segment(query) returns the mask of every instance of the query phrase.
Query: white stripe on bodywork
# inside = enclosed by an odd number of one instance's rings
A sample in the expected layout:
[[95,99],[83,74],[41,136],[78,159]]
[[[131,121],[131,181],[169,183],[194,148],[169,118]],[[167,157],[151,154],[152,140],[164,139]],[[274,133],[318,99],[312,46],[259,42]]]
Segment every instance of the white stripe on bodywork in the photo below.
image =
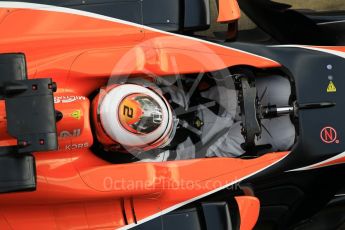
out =
[[323,25],[334,24],[341,23],[345,23],[345,20],[339,20],[337,21],[325,22],[317,23],[317,25]]
[[131,22],[102,15],[94,13],[63,7],[48,5],[32,3],[17,2],[7,1],[2,1],[0,4],[0,8],[28,9],[35,10],[41,10],[53,12],[57,12],[66,13],[83,16],[102,20],[114,22],[136,27],[164,34],[171,35],[191,40],[197,41],[202,43],[209,44],[220,47],[230,50],[239,52],[256,57],[270,61],[274,63],[279,64],[275,61],[271,59],[251,53],[241,50],[225,46],[215,43],[200,39],[179,34],[176,34],[156,29],[143,25]]
[[329,165],[322,165],[345,157],[345,152],[342,153],[337,155],[333,157],[318,163],[317,163],[307,166],[295,169],[286,171],[286,172],[301,171],[309,170],[314,169],[321,168],[333,165],[341,164],[343,163],[337,163]]
[[297,45],[274,45],[269,47],[274,47],[281,48],[279,47],[286,48],[299,48],[304,49],[317,51],[331,54],[337,56],[342,57],[340,58],[345,58],[345,52],[333,50],[329,50],[329,49],[313,47],[309,46]]
[[336,194],[335,197],[340,197],[345,196],[345,194]]
[[183,202],[177,204],[161,211],[155,214],[138,221],[137,224],[133,223],[117,229],[124,230],[129,229],[133,227],[135,227],[139,225],[154,219],[160,216],[164,215],[181,207],[185,205],[213,194],[226,188],[238,183],[255,175],[274,165],[279,162],[286,158],[289,154],[287,154],[287,155],[278,160],[271,164],[253,173],[239,179],[220,187],[216,189],[200,195],[198,196]]

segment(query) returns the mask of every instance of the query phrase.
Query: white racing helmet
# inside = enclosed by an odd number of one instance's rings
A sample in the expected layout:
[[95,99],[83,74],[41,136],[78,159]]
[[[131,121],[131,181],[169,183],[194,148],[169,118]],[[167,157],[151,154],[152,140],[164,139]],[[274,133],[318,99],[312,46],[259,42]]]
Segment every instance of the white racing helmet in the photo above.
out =
[[142,152],[158,148],[162,148],[169,144],[175,132],[174,117],[172,110],[170,106],[162,95],[154,90],[146,87],[134,84],[124,84],[120,85],[115,85],[101,93],[95,101],[98,105],[93,107],[97,114],[93,117],[96,123],[96,132],[99,142],[106,146],[118,145],[128,151]]

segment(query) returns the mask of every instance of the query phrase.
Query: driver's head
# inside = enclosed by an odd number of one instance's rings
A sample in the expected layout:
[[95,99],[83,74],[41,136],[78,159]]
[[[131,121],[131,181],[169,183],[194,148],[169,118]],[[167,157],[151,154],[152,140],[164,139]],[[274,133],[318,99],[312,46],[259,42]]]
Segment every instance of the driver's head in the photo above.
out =
[[161,94],[149,88],[134,84],[124,84],[120,85],[115,85],[105,90],[97,97],[93,103],[93,120],[95,124],[98,141],[106,147],[120,146],[129,151],[146,151],[166,146],[169,143],[174,132],[174,117],[170,106]]

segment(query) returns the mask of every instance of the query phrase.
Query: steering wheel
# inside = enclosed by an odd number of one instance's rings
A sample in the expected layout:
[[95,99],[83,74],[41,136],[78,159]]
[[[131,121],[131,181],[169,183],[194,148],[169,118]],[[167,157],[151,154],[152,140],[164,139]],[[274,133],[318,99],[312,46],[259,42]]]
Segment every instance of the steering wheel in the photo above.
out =
[[250,71],[246,71],[245,75],[241,74],[236,77],[236,86],[238,90],[238,99],[241,111],[241,115],[242,121],[241,125],[242,127],[242,134],[246,142],[242,144],[242,148],[247,151],[253,151],[256,146],[255,143],[255,138],[260,135],[262,131],[259,113],[258,114],[259,101],[257,95],[257,91],[255,86],[254,75]]

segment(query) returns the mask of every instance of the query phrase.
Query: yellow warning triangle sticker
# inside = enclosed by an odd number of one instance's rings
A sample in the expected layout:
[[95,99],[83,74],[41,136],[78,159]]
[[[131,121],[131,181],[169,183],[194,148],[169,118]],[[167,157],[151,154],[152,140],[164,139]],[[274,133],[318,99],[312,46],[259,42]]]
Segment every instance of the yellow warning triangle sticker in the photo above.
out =
[[81,117],[81,111],[79,110],[75,110],[77,111],[72,112],[71,117],[72,117],[79,120]]
[[328,86],[327,89],[327,93],[332,93],[336,92],[336,88],[334,83],[332,82],[334,81],[330,81]]

